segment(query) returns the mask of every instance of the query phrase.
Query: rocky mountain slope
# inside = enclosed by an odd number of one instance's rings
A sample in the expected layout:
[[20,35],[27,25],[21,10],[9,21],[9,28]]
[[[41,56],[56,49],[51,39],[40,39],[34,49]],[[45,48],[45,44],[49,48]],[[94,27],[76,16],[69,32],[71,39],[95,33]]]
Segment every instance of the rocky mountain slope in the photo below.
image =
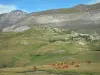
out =
[[16,10],[14,11],[13,11],[9,13],[0,14],[0,29],[10,26],[12,26],[14,24],[18,23],[24,19],[27,15],[27,13],[20,10]]
[[[57,9],[50,10],[39,12],[34,12],[30,14],[26,15],[28,16],[26,18],[24,13],[24,18],[25,16],[24,20],[20,20],[20,23],[18,20],[17,23],[14,23],[13,26],[11,21],[11,24],[12,26],[6,26],[5,27],[2,31],[5,32],[11,31],[20,32],[26,30],[35,25],[39,25],[57,27],[71,29],[76,30],[82,32],[87,32],[85,33],[89,32],[89,33],[93,31],[95,31],[99,33],[100,27],[100,3],[96,3],[98,4],[90,5],[85,5],[81,4],[71,8]],[[6,24],[1,25],[3,26],[7,24],[7,23],[8,22],[3,22],[6,23]],[[19,18],[17,18],[17,20],[21,19]],[[0,21],[2,22],[4,21]]]

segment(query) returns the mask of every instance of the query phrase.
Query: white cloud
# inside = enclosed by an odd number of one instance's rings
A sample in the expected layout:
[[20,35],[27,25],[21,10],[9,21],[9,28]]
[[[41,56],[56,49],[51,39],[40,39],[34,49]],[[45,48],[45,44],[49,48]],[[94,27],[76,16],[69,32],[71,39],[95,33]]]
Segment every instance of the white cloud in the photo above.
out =
[[100,2],[100,0],[91,0],[91,1],[87,3],[89,4],[95,4]]
[[0,15],[2,13],[6,13],[17,9],[18,8],[14,5],[6,5],[0,4]]

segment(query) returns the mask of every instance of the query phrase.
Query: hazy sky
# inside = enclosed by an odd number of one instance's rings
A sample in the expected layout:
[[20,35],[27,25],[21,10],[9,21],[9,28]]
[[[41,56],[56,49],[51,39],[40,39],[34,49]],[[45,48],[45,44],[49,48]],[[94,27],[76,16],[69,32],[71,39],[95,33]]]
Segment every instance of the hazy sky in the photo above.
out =
[[31,12],[41,11],[50,9],[63,8],[68,8],[74,6],[78,4],[94,4],[100,2],[100,0],[0,0],[0,13],[2,13],[9,12],[13,10],[23,10],[30,13]]

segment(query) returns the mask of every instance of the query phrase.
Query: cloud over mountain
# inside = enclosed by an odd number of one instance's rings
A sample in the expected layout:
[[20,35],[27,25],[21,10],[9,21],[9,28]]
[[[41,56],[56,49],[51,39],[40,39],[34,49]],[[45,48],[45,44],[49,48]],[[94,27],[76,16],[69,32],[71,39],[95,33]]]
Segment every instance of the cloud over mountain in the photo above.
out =
[[0,4],[0,15],[2,13],[6,13],[17,9],[18,8],[14,5],[6,5]]

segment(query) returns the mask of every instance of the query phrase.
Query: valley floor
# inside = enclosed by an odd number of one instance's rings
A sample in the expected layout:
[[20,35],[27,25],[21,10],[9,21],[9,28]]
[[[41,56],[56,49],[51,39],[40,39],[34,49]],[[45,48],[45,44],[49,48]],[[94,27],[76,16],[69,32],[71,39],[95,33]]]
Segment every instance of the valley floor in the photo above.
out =
[[100,64],[100,63],[82,63],[81,62],[80,67],[75,67],[75,63],[74,65],[70,65],[69,68],[62,69],[58,69],[53,67],[49,65],[45,65],[37,66],[36,65],[37,69],[34,69],[33,66],[21,67],[10,68],[6,68],[0,69],[0,75],[100,75],[100,66],[99,68]]
[[[16,33],[11,32],[5,33],[0,33],[0,75],[100,75],[100,35],[96,34],[82,34],[74,31],[66,30],[55,28],[37,28],[39,27],[24,31],[26,32]],[[73,63],[71,62],[74,61]],[[35,69],[34,67],[35,64]],[[64,63],[61,63],[62,62]]]

